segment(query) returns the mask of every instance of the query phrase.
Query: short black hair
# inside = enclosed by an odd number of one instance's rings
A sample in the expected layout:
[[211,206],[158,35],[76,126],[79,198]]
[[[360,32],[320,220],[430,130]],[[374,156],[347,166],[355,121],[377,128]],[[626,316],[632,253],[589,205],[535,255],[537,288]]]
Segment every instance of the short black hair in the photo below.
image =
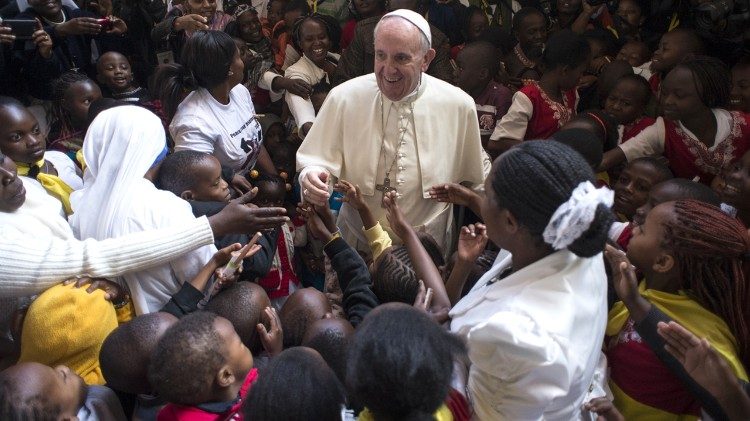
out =
[[156,187],[160,189],[169,191],[179,196],[185,191],[192,189],[196,186],[197,181],[195,168],[211,158],[211,155],[207,153],[189,150],[175,152],[167,156],[161,163],[155,182]]
[[241,340],[251,351],[255,356],[262,351],[262,345],[256,329],[258,323],[262,323],[262,316],[265,310],[259,304],[264,296],[268,300],[265,290],[257,284],[249,282],[240,282],[220,292],[210,299],[205,309],[225,318],[231,322]]
[[651,99],[653,94],[648,80],[641,75],[632,73],[630,74],[626,74],[618,78],[613,87],[622,82],[629,81],[635,83],[643,96],[644,100],[644,106],[648,104]]
[[[345,382],[346,370],[346,360],[350,338],[345,331],[340,328],[341,324],[334,326],[329,325],[323,329],[312,334],[307,333],[301,345],[316,350],[331,368],[342,383]],[[314,322],[309,329],[315,329],[315,323],[329,323],[324,319]],[[343,323],[350,323],[344,319],[338,319]]]
[[108,386],[114,390],[131,394],[142,394],[151,392],[151,388],[148,382],[148,366],[152,355],[157,346],[159,340],[165,331],[164,325],[170,317],[175,323],[177,318],[167,313],[155,312],[139,316],[119,326],[109,334],[103,343],[99,354],[100,368]]
[[628,162],[628,166],[635,164],[645,164],[651,166],[658,174],[661,182],[673,179],[674,175],[670,169],[660,158],[647,156],[645,157],[640,157]]
[[318,13],[314,13],[301,16],[294,22],[292,30],[292,41],[294,47],[301,51],[301,29],[304,23],[309,20],[315,21],[322,25],[325,29],[330,42],[330,51],[338,51],[341,35],[341,27],[334,17]]
[[354,398],[372,411],[376,418],[382,416],[394,419],[428,419],[441,406],[449,391],[454,357],[462,357],[465,353],[464,343],[430,319],[428,315],[406,304],[391,303],[380,306],[369,313],[357,328],[349,348],[347,372],[347,385]]
[[255,383],[250,390],[243,408],[245,419],[256,421],[306,421],[311,419],[322,420],[336,420],[341,418],[341,412],[346,403],[346,395],[343,387],[334,373],[315,351],[305,347],[294,347],[286,350],[271,360],[267,367],[261,370]]
[[556,141],[560,142],[570,147],[581,155],[588,163],[592,169],[596,168],[600,165],[603,158],[603,147],[597,136],[588,130],[581,128],[570,128],[558,131],[551,137]]
[[[315,315],[303,304],[306,299],[303,295],[310,294],[318,295],[323,293],[311,288],[304,288],[296,291],[289,296],[279,312],[279,317],[281,321],[284,334],[283,339],[284,348],[287,348],[301,345],[305,333],[310,325],[316,320],[312,319]],[[327,298],[323,296],[327,303]]]
[[[581,155],[561,142],[540,141],[526,141],[513,147],[495,160],[490,178],[490,185],[500,208],[509,210],[521,225],[527,229],[528,233],[542,244],[544,240],[542,235],[552,216],[560,205],[568,201],[574,191],[582,182],[594,182],[594,174],[591,168]],[[566,248],[580,257],[592,257],[602,252],[608,237],[609,229],[615,219],[610,207],[600,203],[595,212],[594,218],[587,230]]]
[[544,13],[535,7],[527,6],[528,7],[523,7],[513,14],[511,25],[512,27],[512,31],[514,32],[518,31],[520,26],[527,17],[533,15],[538,15],[545,19],[545,23],[548,20]]
[[711,56],[691,56],[679,63],[675,68],[683,68],[688,70],[692,73],[696,90],[702,103],[706,106],[710,108],[722,107],[728,105],[730,100],[732,83],[730,70],[723,61]]
[[548,38],[542,57],[542,62],[546,71],[552,70],[564,66],[571,68],[575,68],[588,61],[591,55],[591,50],[587,40],[582,36],[568,29],[564,29],[555,33]]
[[7,370],[0,373],[0,419],[4,420],[21,421],[57,421],[63,411],[60,405],[50,400],[48,395],[40,393],[30,396],[21,389],[18,383],[22,380],[13,376]]
[[673,198],[673,200],[687,200],[692,199],[718,207],[721,205],[721,199],[719,195],[707,185],[682,178],[672,178],[655,185],[652,189],[659,187],[669,186],[677,190],[680,196],[679,198]]
[[252,199],[253,203],[258,203],[269,198],[267,197],[272,193],[274,188],[280,189],[283,192],[282,201],[286,195],[286,181],[278,175],[262,173],[258,177],[251,180],[253,186],[258,188],[257,195]]
[[159,341],[149,364],[149,381],[155,393],[168,402],[189,406],[204,403],[210,394],[214,378],[226,361],[224,356],[225,344],[215,326],[218,316],[210,312],[200,311],[185,316],[167,330]]
[[662,35],[677,35],[683,37],[683,45],[687,47],[687,53],[697,55],[705,54],[705,43],[702,37],[694,29],[683,27],[679,27]]
[[0,96],[0,107],[18,107],[25,108],[25,106],[18,99],[8,96]]
[[619,139],[618,124],[615,118],[602,110],[596,109],[590,109],[582,112],[573,118],[574,120],[578,119],[590,121],[597,132],[596,134],[602,144],[604,152],[614,149],[617,145]]
[[494,45],[487,41],[476,41],[466,45],[463,50],[465,55],[471,51],[476,59],[479,66],[478,71],[482,68],[488,68],[488,78],[491,79],[497,74],[500,68],[501,59],[499,50]]
[[595,28],[587,30],[582,34],[584,38],[590,41],[595,41],[601,43],[603,47],[602,55],[608,55],[610,56],[616,54],[617,50],[617,40],[614,36],[613,33],[608,30],[601,28]]

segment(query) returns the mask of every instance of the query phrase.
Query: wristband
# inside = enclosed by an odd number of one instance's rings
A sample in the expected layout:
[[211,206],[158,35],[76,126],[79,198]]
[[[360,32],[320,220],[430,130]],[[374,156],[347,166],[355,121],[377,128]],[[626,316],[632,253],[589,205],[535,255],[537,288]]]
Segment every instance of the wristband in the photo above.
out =
[[339,238],[341,238],[341,232],[339,228],[333,235],[332,235],[326,243],[324,247],[326,247],[334,241]]

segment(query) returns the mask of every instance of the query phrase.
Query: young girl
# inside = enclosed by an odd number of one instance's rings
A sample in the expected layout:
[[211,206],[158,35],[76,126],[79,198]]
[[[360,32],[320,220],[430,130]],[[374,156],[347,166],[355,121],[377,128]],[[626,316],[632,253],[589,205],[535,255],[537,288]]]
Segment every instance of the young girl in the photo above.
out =
[[578,102],[577,86],[580,78],[589,65],[590,49],[588,42],[581,36],[569,31],[561,31],[548,39],[542,59],[545,71],[539,81],[527,81],[524,87],[514,94],[512,103],[507,113],[496,126],[486,149],[495,153],[500,153],[525,140],[548,138],[570,120],[575,113]]
[[745,56],[738,61],[732,68],[732,88],[730,100],[731,109],[741,111],[746,113],[750,112],[750,56]]
[[[297,20],[294,25],[292,33],[294,45],[303,52],[302,58],[285,70],[285,76],[292,79],[300,79],[312,86],[322,83],[330,85],[330,78],[335,70],[340,56],[330,52],[337,45],[340,32],[339,28],[331,18],[318,14],[313,14]],[[299,137],[303,139],[309,131],[315,119],[316,114],[312,100],[287,92],[285,96],[290,111],[295,120],[299,133]]]
[[236,20],[227,25],[225,32],[241,40],[246,51],[245,68],[246,79],[244,83],[252,95],[254,104],[257,109],[262,109],[270,103],[269,93],[258,88],[258,82],[264,73],[273,67],[274,60],[271,42],[269,38],[263,34],[261,23],[255,9],[243,4],[238,7],[234,14]]
[[583,403],[604,393],[587,395],[598,387],[594,370],[599,362],[606,321],[607,280],[601,253],[614,217],[610,209],[614,195],[607,189],[596,189],[593,184],[594,174],[583,158],[569,147],[555,141],[532,141],[522,143],[497,158],[485,183],[486,197],[480,207],[487,229],[466,227],[462,230],[465,241],[484,242],[485,235],[499,247],[511,253],[496,263],[451,310],[451,329],[468,341],[470,368],[468,391],[477,419],[572,419],[578,417]]
[[645,111],[652,97],[652,94],[647,80],[641,76],[633,74],[629,74],[619,78],[607,97],[604,109],[607,113],[611,115],[617,120],[617,125],[618,136],[617,145],[621,144],[629,140],[654,123],[655,119],[645,115]]
[[[305,246],[306,240],[306,234],[304,230],[297,232],[294,224],[290,220],[290,223],[282,225],[278,231],[275,254],[270,270],[266,276],[257,281],[266,291],[275,309],[280,310],[289,295],[300,288],[300,279],[295,270],[295,246]],[[259,189],[252,202],[259,207],[280,207],[284,205],[284,199],[286,195],[286,182],[278,176],[261,175],[252,180],[253,185]]]
[[736,216],[746,227],[750,227],[750,151],[744,154],[741,159],[737,161],[724,170],[722,175],[723,183],[718,191],[722,201],[736,210]]
[[[194,150],[213,154],[223,166],[231,167],[235,171],[252,169],[257,165],[265,172],[272,174],[276,172],[262,142],[261,129],[256,117],[250,93],[240,82],[243,78],[244,66],[237,47],[229,34],[217,31],[197,31],[185,44],[181,64],[163,65],[155,76],[154,86],[161,86],[160,98],[169,117],[173,116],[169,130],[175,143],[175,150]],[[234,177],[243,177],[239,173]],[[184,99],[185,92],[189,92]]]
[[[643,225],[636,227],[628,246],[627,255],[608,246],[607,254],[614,274],[614,287],[621,301],[610,310],[607,334],[606,351],[610,367],[610,383],[615,399],[615,405],[627,419],[669,419],[681,416],[699,416],[701,407],[709,409],[713,399],[667,357],[662,343],[654,342],[657,322],[665,315],[708,340],[741,380],[748,380],[743,365],[747,367],[750,348],[749,312],[746,303],[750,297],[744,267],[750,244],[750,239],[744,226],[715,207],[694,200],[679,200],[658,205],[649,212]],[[645,276],[639,286],[632,263]]]
[[49,122],[48,149],[63,152],[68,155],[71,159],[76,160],[76,153],[81,149],[88,121],[88,111],[90,104],[102,97],[101,90],[97,84],[86,76],[76,72],[70,72],[64,74],[58,79],[53,82],[51,115],[47,117]]
[[662,85],[660,101],[664,116],[630,140],[605,154],[602,165],[603,169],[607,170],[624,161],[644,156],[663,156],[668,159],[670,168],[676,177],[697,180],[708,185],[722,168],[739,159],[750,146],[750,126],[746,115],[739,112],[730,112],[720,108],[728,105],[731,85],[728,68],[715,57],[697,56],[681,63],[670,72]]
[[59,200],[62,205],[66,215],[72,213],[69,196],[72,191],[82,188],[83,183],[75,165],[68,156],[60,152],[54,151],[45,151],[46,143],[46,138],[36,118],[18,101],[12,98],[0,96],[0,151],[14,161],[18,169],[19,174],[37,180],[51,196]]
[[659,94],[661,84],[663,80],[672,69],[687,57],[694,54],[704,54],[704,47],[703,42],[699,36],[692,30],[683,28],[678,28],[662,35],[657,49],[653,55],[650,66],[650,70],[652,74],[648,81],[655,96]]

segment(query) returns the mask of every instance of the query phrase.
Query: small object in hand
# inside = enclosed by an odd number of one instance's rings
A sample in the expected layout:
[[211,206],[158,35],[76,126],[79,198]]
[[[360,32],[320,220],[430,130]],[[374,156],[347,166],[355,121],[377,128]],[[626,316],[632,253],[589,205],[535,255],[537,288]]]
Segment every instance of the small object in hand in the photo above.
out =
[[109,30],[113,29],[114,25],[114,23],[110,18],[106,17],[101,19],[97,19],[97,23],[102,26],[102,30],[106,31]]
[[288,173],[284,171],[280,171],[282,172],[279,172],[279,178],[280,176],[283,180],[287,180],[288,178]]
[[249,173],[249,177],[252,179],[258,178],[260,174],[259,175],[259,171],[255,170],[251,170]]

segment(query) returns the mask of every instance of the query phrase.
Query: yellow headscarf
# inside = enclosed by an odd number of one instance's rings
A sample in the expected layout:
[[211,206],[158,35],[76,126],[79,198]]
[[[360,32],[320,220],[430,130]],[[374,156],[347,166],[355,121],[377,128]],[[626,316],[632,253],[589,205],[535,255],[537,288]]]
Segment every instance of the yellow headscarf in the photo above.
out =
[[86,292],[86,288],[75,288],[73,284],[69,285],[60,284],[45,291],[31,304],[24,320],[21,338],[21,354],[18,362],[37,362],[53,367],[57,365],[65,365],[82,377],[87,384],[102,385],[106,382],[100,370],[99,354],[103,341],[118,325],[115,310],[112,304],[104,298],[105,293],[98,289],[90,294]]
[[[63,205],[66,215],[72,215],[72,209],[70,203],[70,193],[74,190],[57,176],[39,172],[36,178],[39,182],[50,195],[58,199]],[[23,176],[27,176],[32,168],[33,167],[25,163],[16,162],[18,175]],[[33,164],[40,169],[43,168],[45,162],[44,158]]]

